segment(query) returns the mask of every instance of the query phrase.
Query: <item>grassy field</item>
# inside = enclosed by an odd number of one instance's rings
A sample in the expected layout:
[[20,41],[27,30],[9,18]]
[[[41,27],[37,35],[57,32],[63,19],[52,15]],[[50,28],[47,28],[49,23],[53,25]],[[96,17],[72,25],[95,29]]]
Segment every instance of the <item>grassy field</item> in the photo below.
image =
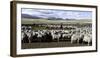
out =
[[81,20],[53,20],[41,19],[28,19],[22,18],[21,23],[24,24],[28,24],[39,23],[43,24],[41,23],[54,24],[61,24],[59,23],[68,24],[72,24],[75,23],[73,24],[78,23],[82,24],[87,23],[92,23],[92,20],[87,19]]

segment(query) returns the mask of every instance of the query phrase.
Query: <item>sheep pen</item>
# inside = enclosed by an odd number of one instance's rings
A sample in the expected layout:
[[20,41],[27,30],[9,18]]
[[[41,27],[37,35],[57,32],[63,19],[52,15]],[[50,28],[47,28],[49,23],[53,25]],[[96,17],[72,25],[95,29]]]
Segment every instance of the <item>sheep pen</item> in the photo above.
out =
[[81,20],[61,20],[63,21],[58,20],[54,21],[55,20],[43,20],[42,18],[42,21],[38,19],[39,20],[31,19],[33,20],[24,19],[23,21],[22,19],[21,32],[21,37],[22,49],[41,48],[45,48],[60,47],[69,47],[84,46],[91,46],[92,44],[92,24],[90,20],[83,20],[85,21]]

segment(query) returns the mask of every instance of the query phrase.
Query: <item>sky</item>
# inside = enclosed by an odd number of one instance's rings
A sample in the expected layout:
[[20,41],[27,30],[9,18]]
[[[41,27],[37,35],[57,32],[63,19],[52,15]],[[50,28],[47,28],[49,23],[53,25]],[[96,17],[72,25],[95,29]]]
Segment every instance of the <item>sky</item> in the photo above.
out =
[[31,8],[33,9],[29,9],[25,8],[27,9],[23,8],[22,9],[22,14],[27,14],[33,16],[37,16],[43,18],[47,18],[52,17],[66,19],[92,19],[92,11],[88,11],[74,10],[67,10],[53,9],[37,9]]

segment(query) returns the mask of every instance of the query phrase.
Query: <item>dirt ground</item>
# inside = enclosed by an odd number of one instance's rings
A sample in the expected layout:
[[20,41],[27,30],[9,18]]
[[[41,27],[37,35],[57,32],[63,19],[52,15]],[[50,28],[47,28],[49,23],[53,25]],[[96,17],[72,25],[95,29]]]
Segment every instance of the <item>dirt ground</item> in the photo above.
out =
[[29,49],[42,48],[48,48],[61,47],[72,47],[85,46],[89,46],[86,44],[81,44],[75,43],[71,44],[70,42],[38,42],[34,43],[22,43],[22,47],[21,45],[22,49]]

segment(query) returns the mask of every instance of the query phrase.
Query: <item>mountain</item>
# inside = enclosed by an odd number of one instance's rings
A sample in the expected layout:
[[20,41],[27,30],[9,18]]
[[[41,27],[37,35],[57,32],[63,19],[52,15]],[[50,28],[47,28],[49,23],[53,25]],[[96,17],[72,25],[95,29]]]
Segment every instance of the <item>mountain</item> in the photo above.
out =
[[[22,18],[27,18],[27,19],[48,19],[48,20],[85,20],[85,19],[72,19],[72,18],[65,18],[66,19],[60,18],[59,17],[57,18],[57,17],[48,17],[48,16],[41,16],[41,15],[39,16],[39,15],[37,16],[37,15],[21,14],[21,16]],[[86,19],[87,20],[87,19]],[[90,20],[91,20],[91,19]]]
[[33,16],[26,14],[21,14],[21,17],[24,18],[35,19],[39,19],[41,18],[37,16]]

